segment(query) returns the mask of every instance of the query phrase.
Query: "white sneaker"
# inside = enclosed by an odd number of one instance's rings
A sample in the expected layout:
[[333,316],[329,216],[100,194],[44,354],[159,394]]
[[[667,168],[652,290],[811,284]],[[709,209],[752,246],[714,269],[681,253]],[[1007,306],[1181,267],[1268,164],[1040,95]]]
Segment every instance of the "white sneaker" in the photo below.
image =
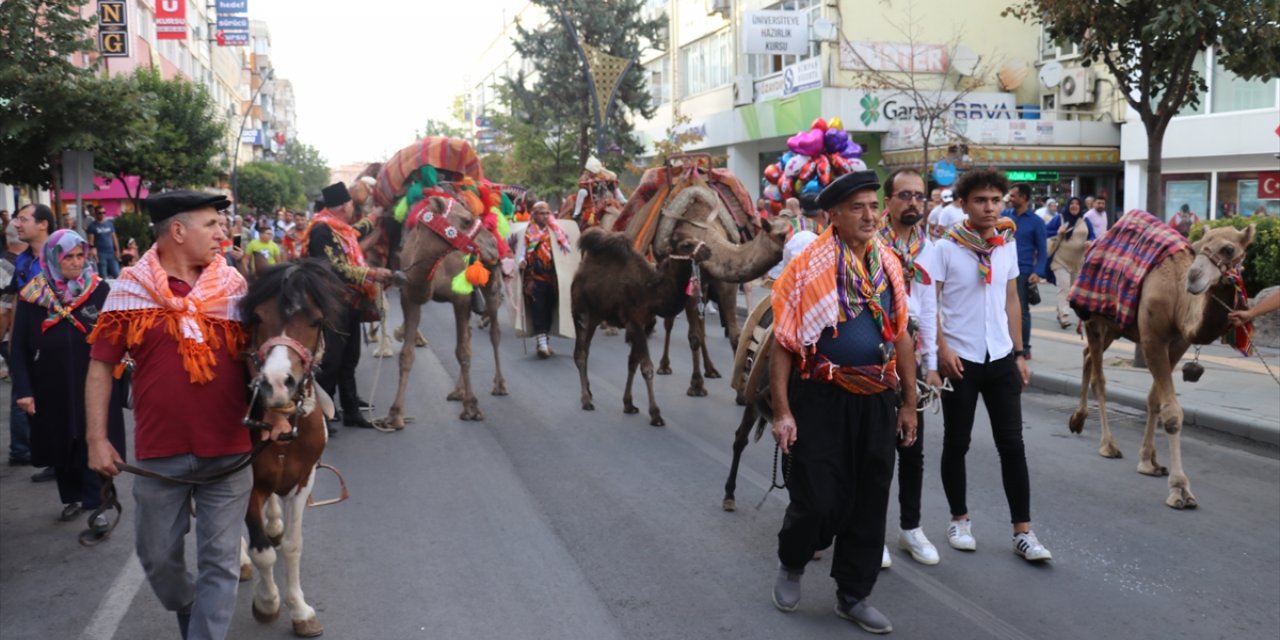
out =
[[1014,535],[1013,540],[1014,552],[1025,559],[1032,562],[1047,561],[1052,559],[1051,553],[1039,542],[1034,533],[1029,531],[1025,533],[1018,533]]
[[903,549],[909,551],[914,560],[924,565],[935,565],[941,560],[936,548],[927,538],[920,527],[901,531],[898,540],[899,546]]
[[947,531],[948,543],[957,550],[972,551],[976,550],[976,541],[971,532],[971,521],[967,519],[959,521],[950,521]]
[[887,569],[891,567],[892,563],[892,559],[889,551],[886,544],[883,548],[882,558],[881,569]]

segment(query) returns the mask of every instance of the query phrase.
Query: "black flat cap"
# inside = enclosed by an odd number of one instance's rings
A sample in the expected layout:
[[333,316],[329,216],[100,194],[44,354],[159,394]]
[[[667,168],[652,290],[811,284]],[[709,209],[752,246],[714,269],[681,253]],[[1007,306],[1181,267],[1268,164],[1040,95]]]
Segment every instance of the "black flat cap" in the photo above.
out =
[[340,206],[352,200],[345,183],[338,182],[323,188],[322,192],[325,208],[332,209]]
[[212,208],[220,211],[228,208],[231,203],[225,195],[181,190],[152,194],[144,201],[144,209],[155,225],[167,219],[179,214],[206,208]]
[[865,189],[880,190],[880,180],[874,171],[866,170],[852,172],[844,175],[833,181],[819,193],[817,200],[818,206],[825,210],[831,209],[856,192]]

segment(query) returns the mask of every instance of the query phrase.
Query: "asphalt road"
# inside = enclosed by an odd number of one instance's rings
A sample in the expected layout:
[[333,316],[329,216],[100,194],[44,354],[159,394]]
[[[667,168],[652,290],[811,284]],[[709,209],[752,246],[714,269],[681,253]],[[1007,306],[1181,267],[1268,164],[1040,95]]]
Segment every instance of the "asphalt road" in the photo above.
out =
[[[756,509],[769,484],[772,442],[753,444],[746,451],[735,514],[719,509],[733,432],[741,413],[725,380],[710,381],[708,398],[687,398],[688,351],[679,337],[674,376],[657,379],[666,428],[649,427],[646,414],[624,415],[620,407],[626,350],[622,337],[597,336],[591,365],[597,412],[581,412],[570,341],[553,340],[558,356],[543,362],[508,332],[501,350],[511,396],[489,397],[493,368],[487,333],[475,333],[473,378],[487,419],[480,423],[458,421],[459,405],[444,400],[455,372],[451,311],[436,304],[425,313],[431,347],[419,350],[408,410],[418,421],[394,435],[346,428],[331,442],[325,458],[344,472],[353,497],[346,503],[307,511],[302,585],[331,638],[832,638],[863,634],[831,613],[834,597],[828,557],[810,566],[799,612],[784,615],[770,604],[775,537],[785,506],[785,493],[776,491]],[[1066,432],[1072,398],[1029,390],[1023,395],[1035,530],[1055,556],[1048,566],[1031,566],[1012,553],[996,455],[988,433],[977,428],[968,466],[977,553],[956,552],[945,545],[947,511],[937,474],[941,416],[928,415],[924,432],[927,461],[923,526],[942,554],[942,564],[926,568],[895,549],[893,568],[883,572],[872,600],[893,622],[898,638],[1101,638],[1275,638],[1280,630],[1280,466],[1276,449],[1196,432],[1186,434],[1182,451],[1201,508],[1184,513],[1165,508],[1166,481],[1135,473],[1140,417],[1113,404],[1113,426],[1127,458],[1109,461],[1098,456],[1096,418],[1079,437]],[[132,507],[111,542],[90,550],[74,539],[81,525],[55,522],[60,508],[53,485],[29,483],[29,467],[0,467],[0,637],[9,638],[177,638],[175,623],[150,592],[132,553]],[[272,626],[257,625],[249,614],[252,584],[243,584],[231,638],[292,638],[285,616]],[[363,391],[384,409],[394,392],[396,362],[365,357],[361,373]],[[727,340],[712,337],[713,354],[723,370],[731,363]],[[315,493],[330,496],[335,486],[325,477]],[[894,501],[889,536],[897,533]],[[1169,458],[1160,434],[1161,460]]]

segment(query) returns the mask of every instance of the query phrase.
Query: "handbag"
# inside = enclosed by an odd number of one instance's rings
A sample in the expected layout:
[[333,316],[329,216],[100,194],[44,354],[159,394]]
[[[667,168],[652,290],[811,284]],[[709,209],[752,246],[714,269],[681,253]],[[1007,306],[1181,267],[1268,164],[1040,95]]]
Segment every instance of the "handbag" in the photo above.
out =
[[1029,284],[1027,286],[1027,292],[1026,296],[1028,305],[1037,305],[1041,303],[1042,299],[1037,284]]

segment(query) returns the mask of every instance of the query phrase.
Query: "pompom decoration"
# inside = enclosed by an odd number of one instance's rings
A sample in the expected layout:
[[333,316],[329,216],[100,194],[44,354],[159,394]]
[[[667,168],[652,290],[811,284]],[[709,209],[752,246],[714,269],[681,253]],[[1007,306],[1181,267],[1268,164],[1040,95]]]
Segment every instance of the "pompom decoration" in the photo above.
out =
[[451,288],[453,292],[459,295],[469,295],[474,291],[474,287],[467,279],[467,272],[464,270],[456,275],[451,281]]
[[489,282],[490,276],[490,272],[479,260],[472,264],[464,271],[467,282],[475,286],[484,287]]

